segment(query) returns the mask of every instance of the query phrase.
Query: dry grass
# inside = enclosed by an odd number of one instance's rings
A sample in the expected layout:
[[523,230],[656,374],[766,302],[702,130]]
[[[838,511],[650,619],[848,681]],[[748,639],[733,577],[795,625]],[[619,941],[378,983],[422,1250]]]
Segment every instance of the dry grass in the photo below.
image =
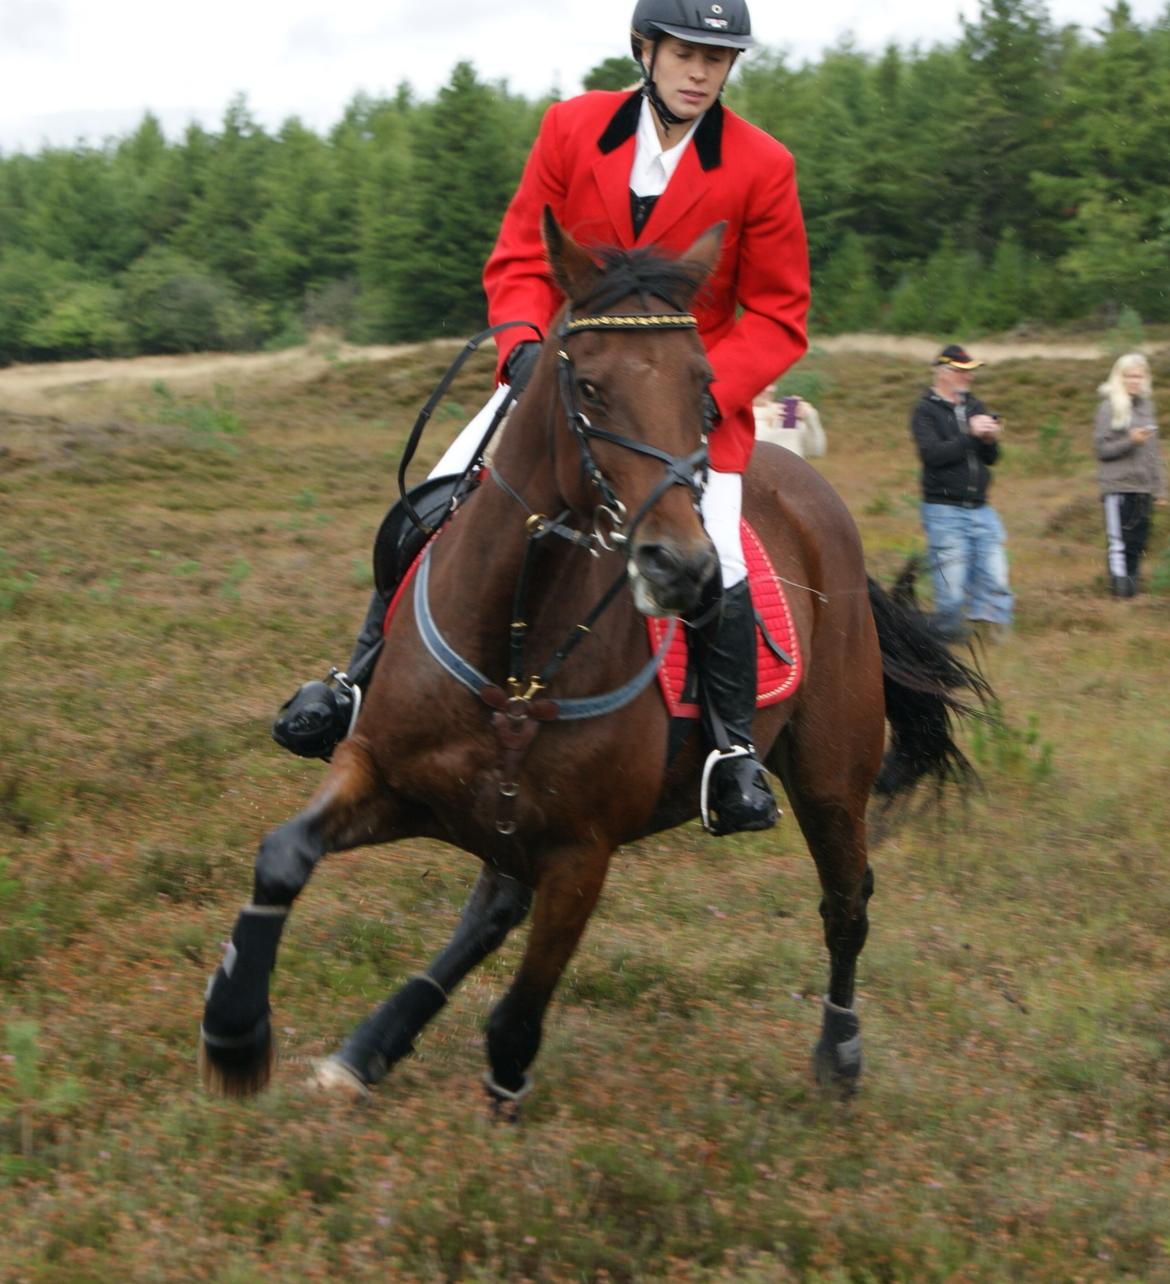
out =
[[[910,818],[876,855],[877,893],[859,979],[868,1078],[848,1107],[819,1097],[807,1073],[825,970],[812,867],[790,820],[775,834],[714,843],[690,827],[623,852],[550,1019],[528,1118],[519,1129],[492,1126],[479,1096],[483,1021],[519,957],[516,940],[480,970],[364,1110],[323,1104],[305,1089],[297,1060],[323,1054],[445,939],[476,870],[463,855],[424,842],[332,858],[318,873],[287,930],[273,997],[283,1060],[272,1092],[244,1106],[208,1100],[196,1087],[194,1055],[202,986],[250,882],[251,853],[261,833],[302,804],[319,769],[283,756],[266,738],[272,708],[295,681],[345,656],[369,586],[367,555],[406,429],[450,354],[436,352],[393,363],[334,365],[307,385],[252,382],[195,397],[148,389],[57,398],[51,413],[0,417],[0,1041],[0,1280],[34,1281],[328,1279],[864,1281],[1170,1280],[1170,894],[1162,871],[1170,780],[1170,700],[1164,680],[1170,612],[1165,509],[1150,567],[1157,591],[1128,603],[1103,597],[1103,557],[1087,439],[1102,360],[997,364],[979,388],[1008,418],[1008,450],[995,495],[1011,534],[1018,634],[986,656],[1006,722],[969,740],[986,792]],[[822,467],[857,514],[873,571],[887,576],[920,541],[907,415],[920,371],[906,359],[845,354],[812,356],[831,447]],[[480,359],[457,399],[474,405],[490,375]]]

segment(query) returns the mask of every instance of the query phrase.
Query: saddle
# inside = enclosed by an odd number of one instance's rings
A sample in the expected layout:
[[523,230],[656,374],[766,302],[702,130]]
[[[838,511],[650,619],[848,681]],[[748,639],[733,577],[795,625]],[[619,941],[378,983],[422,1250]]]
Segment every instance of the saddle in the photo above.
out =
[[[406,579],[409,572],[431,535],[418,527],[408,514],[405,506],[400,502],[394,504],[384,517],[376,536],[373,551],[373,564],[375,583],[378,593],[384,600],[390,597]],[[469,485],[458,475],[431,478],[412,488],[407,494],[409,501],[423,523],[433,532],[443,525],[452,510],[454,499],[457,493],[461,495],[478,483],[478,475]]]
[[[757,625],[757,709],[777,703],[795,694],[802,676],[802,659],[798,636],[787,598],[764,545],[748,522],[741,519],[741,540],[748,568],[752,599]],[[658,671],[658,680],[665,704],[672,718],[691,720],[701,717],[697,674],[683,630],[678,630]],[[667,619],[647,618],[650,648],[656,652],[664,641],[669,624]]]

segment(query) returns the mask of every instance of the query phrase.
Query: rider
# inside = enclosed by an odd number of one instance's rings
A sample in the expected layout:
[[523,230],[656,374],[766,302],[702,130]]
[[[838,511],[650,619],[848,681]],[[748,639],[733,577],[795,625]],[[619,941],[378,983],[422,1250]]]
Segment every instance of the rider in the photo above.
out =
[[[751,742],[756,672],[755,621],[739,529],[743,475],[754,443],[753,397],[799,359],[807,347],[808,262],[792,157],[780,143],[722,106],[721,94],[738,54],[754,44],[746,0],[637,0],[631,24],[631,47],[643,80],[635,92],[589,92],[549,108],[483,274],[491,321],[549,321],[562,302],[546,270],[540,215],[546,204],[578,242],[626,247],[654,244],[679,253],[715,223],[725,223],[721,261],[694,308],[714,378],[711,388],[718,417],[709,439],[710,468],[701,506],[704,523],[719,556],[722,576],[722,607],[712,625],[695,631],[702,681],[731,748],[714,762],[710,786],[718,833],[767,828],[776,822],[776,806]],[[351,710],[348,687],[309,683],[285,707],[274,731],[281,742],[311,756],[326,756],[346,731]],[[540,348],[515,327],[498,335],[500,388],[521,390]],[[457,438],[432,475],[458,472],[471,460],[483,431],[483,411]],[[356,665],[379,635],[383,603],[375,596],[352,663]]]

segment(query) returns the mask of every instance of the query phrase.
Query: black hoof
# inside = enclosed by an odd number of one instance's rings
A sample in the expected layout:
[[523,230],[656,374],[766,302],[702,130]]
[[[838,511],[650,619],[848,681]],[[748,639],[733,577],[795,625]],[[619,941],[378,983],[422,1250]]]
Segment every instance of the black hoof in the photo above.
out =
[[276,1047],[269,1020],[266,1016],[250,1033],[237,1038],[220,1038],[201,1030],[198,1063],[201,1079],[206,1089],[214,1095],[229,1098],[241,1098],[254,1095],[263,1090],[271,1080],[276,1061]]
[[490,1070],[484,1075],[483,1083],[488,1100],[493,1122],[504,1123],[515,1125],[520,1122],[522,1102],[531,1090],[532,1082],[528,1076],[524,1077],[521,1086],[515,1091],[511,1091],[497,1084]]
[[824,1002],[824,1016],[821,1036],[814,1050],[812,1065],[815,1078],[822,1087],[836,1090],[845,1096],[852,1095],[858,1087],[862,1070],[862,1062],[859,1018],[854,1011],[836,1006],[826,998]]

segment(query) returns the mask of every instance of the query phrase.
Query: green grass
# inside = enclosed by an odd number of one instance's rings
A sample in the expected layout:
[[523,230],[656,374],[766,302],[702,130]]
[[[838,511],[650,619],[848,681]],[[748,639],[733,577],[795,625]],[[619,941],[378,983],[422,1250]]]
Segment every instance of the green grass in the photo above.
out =
[[[938,809],[914,807],[874,854],[877,888],[858,978],[867,1078],[850,1104],[822,1098],[808,1074],[826,973],[814,870],[790,814],[775,833],[713,842],[691,826],[618,853],[600,906],[551,1008],[524,1124],[494,1126],[480,1098],[484,1021],[518,965],[523,929],[473,975],[363,1111],[321,1102],[304,1087],[303,1058],[325,1054],[446,940],[477,871],[467,856],[426,842],[330,857],[296,906],[274,978],[275,1027],[284,1059],[271,1092],[250,1103],[212,1101],[196,1085],[194,1054],[203,986],[249,888],[257,840],[306,801],[321,768],[283,756],[267,737],[273,709],[297,682],[346,657],[370,587],[368,550],[390,494],[402,440],[450,354],[429,351],[401,363],[339,364],[314,382],[56,403],[50,416],[0,420],[5,457],[0,533],[0,1281],[327,1280],[883,1282],[1170,1279],[1170,891],[1163,874],[1170,817],[1170,698],[1164,676],[1170,609],[1170,522],[1156,509],[1148,595],[1123,603],[1103,595],[1103,539],[1089,446],[1095,388],[1109,364],[1023,361],[983,370],[977,390],[1006,415],[1005,456],[994,494],[1008,528],[1019,615],[1015,637],[984,652],[998,713],[964,733],[983,790]],[[818,394],[830,452],[819,464],[857,516],[872,571],[889,577],[921,543],[907,415],[922,372],[898,359],[814,353],[798,373]],[[491,355],[481,356],[457,400],[474,406],[490,382]],[[458,422],[440,417],[416,464],[422,476]]]

